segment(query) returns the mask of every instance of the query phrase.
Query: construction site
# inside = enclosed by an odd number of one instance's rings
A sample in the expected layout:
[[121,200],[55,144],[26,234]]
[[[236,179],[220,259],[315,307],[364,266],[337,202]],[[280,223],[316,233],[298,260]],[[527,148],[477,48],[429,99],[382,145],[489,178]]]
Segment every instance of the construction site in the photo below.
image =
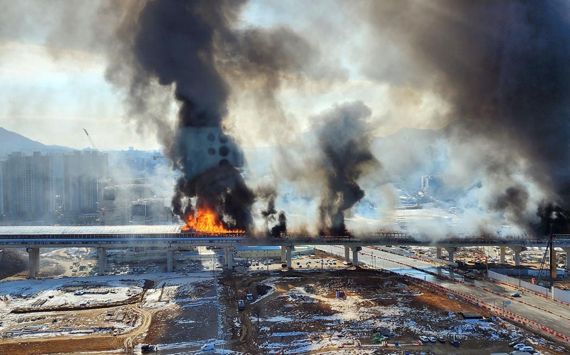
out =
[[[344,268],[340,270],[320,270],[288,272],[284,274],[266,273],[243,278],[222,278],[224,302],[230,305],[227,310],[226,325],[230,339],[238,344],[235,349],[246,353],[385,353],[469,353],[474,354],[512,351],[513,342],[526,341],[534,345],[535,350],[544,353],[565,353],[566,349],[541,337],[535,335],[451,294],[444,294],[440,290],[412,277],[384,271],[365,269]],[[317,265],[324,256],[316,254],[313,261]],[[240,309],[239,299],[247,301],[244,309]]]
[[203,249],[178,256],[174,273],[163,273],[164,265],[153,261],[150,252],[145,260],[134,261],[124,255],[111,258],[111,269],[116,271],[103,276],[96,276],[95,255],[79,248],[67,253],[61,250],[49,252],[42,260],[54,269],[75,275],[45,279],[41,283],[24,279],[26,273],[16,274],[3,281],[0,290],[0,353],[44,354],[48,353],[109,351],[170,354],[191,352],[212,353],[323,354],[327,353],[366,354],[437,353],[475,354],[511,352],[515,344],[523,343],[543,354],[563,354],[568,352],[561,342],[551,337],[539,335],[530,328],[501,316],[494,310],[479,306],[457,292],[447,292],[432,281],[433,274],[415,273],[413,267],[393,270],[383,265],[379,268],[363,263],[357,268],[332,253],[311,248],[295,256],[292,269],[283,269],[279,258],[237,258],[234,272],[223,271],[220,257],[215,250]]

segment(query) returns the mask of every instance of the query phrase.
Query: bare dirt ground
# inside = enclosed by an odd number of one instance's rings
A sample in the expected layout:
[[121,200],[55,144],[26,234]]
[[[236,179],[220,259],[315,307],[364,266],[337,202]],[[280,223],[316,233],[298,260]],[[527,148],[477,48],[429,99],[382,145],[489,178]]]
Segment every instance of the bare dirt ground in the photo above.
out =
[[127,353],[129,348],[132,349],[133,345],[140,341],[148,329],[151,323],[151,313],[138,309],[132,308],[126,311],[140,316],[142,321],[138,327],[127,333],[118,335],[96,335],[87,337],[67,336],[63,336],[55,338],[19,339],[8,340],[0,343],[0,354],[40,354],[63,353],[70,351],[77,353],[83,352],[106,351],[120,349],[124,349]]
[[[255,269],[241,267],[242,272],[223,274],[219,272],[175,273],[147,273],[140,275],[116,275],[88,278],[73,278],[60,280],[12,281],[5,284],[17,291],[0,290],[0,307],[4,301],[11,309],[27,307],[28,311],[16,314],[20,323],[0,321],[0,338],[0,354],[36,354],[89,352],[98,354],[107,351],[130,353],[141,344],[158,344],[161,354],[183,354],[196,352],[203,344],[213,342],[220,348],[251,354],[277,354],[282,352],[294,354],[354,354],[416,352],[472,354],[513,351],[507,344],[515,339],[527,342],[546,354],[565,353],[563,349],[508,323],[497,320],[465,321],[459,313],[491,316],[475,307],[445,294],[435,293],[416,284],[412,279],[382,271],[348,268],[339,261],[318,252],[314,255],[294,259],[296,271],[281,271],[281,262],[259,266]],[[59,332],[57,328],[96,329],[96,333],[88,335]],[[442,336],[446,342],[421,344],[418,336]],[[6,331],[20,330],[27,327],[34,329],[28,334],[12,338],[5,336]],[[62,303],[57,299],[64,297],[72,307],[54,312],[48,308]],[[237,310],[237,300],[245,299],[248,292],[254,296],[243,311]],[[459,347],[450,346],[448,339],[455,334],[460,341]],[[56,331],[55,335],[37,334],[47,330]],[[91,310],[79,305],[88,299]],[[74,291],[87,291],[85,295],[75,296]],[[34,304],[38,299],[47,300],[45,304]],[[103,298],[108,298],[105,305],[99,306]],[[95,293],[109,289],[105,295]],[[216,270],[208,265],[203,270]],[[119,306],[118,300],[128,300]],[[180,262],[177,267],[186,268]],[[55,251],[53,257],[60,257]]]
[[[153,344],[163,344],[161,354],[173,346],[167,344],[183,344],[185,350],[198,349],[205,341],[219,337],[218,317],[220,313],[218,298],[216,291],[217,283],[214,279],[194,284],[192,288],[180,288],[172,298],[177,306],[156,312],[152,324],[145,338],[144,343]],[[181,349],[172,349],[173,353]]]
[[[110,328],[113,326],[112,321],[106,321],[105,317],[109,314],[125,316],[127,322],[135,325],[131,330],[121,333],[100,334],[86,336],[76,335],[66,335],[54,337],[21,338],[5,339],[0,340],[0,354],[38,354],[63,353],[71,350],[75,352],[90,351],[101,351],[121,349],[132,349],[134,344],[142,341],[152,322],[152,311],[145,310],[137,305],[130,305],[126,306],[115,306],[88,310],[76,309],[54,312],[45,312],[28,322],[29,326],[40,326],[44,324],[52,324],[52,330],[59,328],[77,328],[102,327],[106,326]],[[20,315],[26,318],[26,313]]]
[[[6,282],[0,296],[0,307],[5,319],[0,319],[0,354],[35,354],[101,352],[109,351],[130,354],[140,348],[140,344],[160,344],[162,354],[177,353],[197,350],[205,342],[214,337],[218,337],[218,317],[220,313],[217,292],[217,284],[211,273],[181,274],[168,273],[139,276],[112,276],[35,281],[19,280]],[[98,301],[97,307],[86,307],[87,299]],[[66,307],[49,308],[50,304],[60,305],[63,301]]]
[[[436,294],[417,285],[408,279],[391,273],[369,270],[338,270],[330,271],[296,272],[278,272],[239,277],[227,277],[222,280],[222,302],[226,307],[224,326],[228,335],[228,344],[232,350],[253,354],[305,353],[314,354],[331,352],[338,353],[391,353],[395,350],[402,351],[424,351],[440,353],[471,353],[510,352],[509,342],[519,339],[529,340],[545,353],[564,353],[563,349],[512,325],[499,320],[464,320],[460,313],[490,316],[478,308],[442,294]],[[237,310],[237,300],[246,298],[247,293],[253,294],[254,301],[249,302],[243,311]],[[442,337],[442,342],[422,344],[418,336],[429,336]],[[461,341],[458,347],[451,345],[448,340],[455,337]],[[337,297],[337,291],[342,291],[345,296]]]

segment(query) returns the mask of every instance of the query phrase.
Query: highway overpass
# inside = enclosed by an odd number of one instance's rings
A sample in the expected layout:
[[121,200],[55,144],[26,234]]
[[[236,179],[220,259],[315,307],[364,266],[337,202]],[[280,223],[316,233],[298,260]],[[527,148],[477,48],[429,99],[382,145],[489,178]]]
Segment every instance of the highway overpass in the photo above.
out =
[[[439,256],[442,248],[447,249],[450,261],[458,247],[482,246],[498,246],[511,248],[515,254],[515,264],[520,263],[520,252],[527,247],[546,247],[548,238],[539,239],[517,236],[498,238],[475,236],[428,238],[397,232],[381,232],[370,235],[355,237],[298,236],[286,238],[259,238],[243,235],[233,235],[215,236],[181,232],[181,227],[176,225],[128,225],[124,226],[0,226],[0,248],[27,248],[29,253],[30,277],[36,277],[39,266],[39,248],[87,247],[97,248],[100,271],[106,270],[106,249],[134,248],[158,248],[166,250],[167,270],[172,271],[175,251],[200,246],[208,246],[224,249],[226,264],[230,269],[233,265],[233,251],[238,245],[282,246],[284,260],[291,266],[291,251],[297,245],[339,245],[345,247],[345,255],[348,260],[351,250],[353,262],[357,263],[359,249],[364,246],[400,245],[437,247]],[[570,235],[558,235],[555,239],[555,246],[570,251]],[[504,247],[500,257],[504,261]]]

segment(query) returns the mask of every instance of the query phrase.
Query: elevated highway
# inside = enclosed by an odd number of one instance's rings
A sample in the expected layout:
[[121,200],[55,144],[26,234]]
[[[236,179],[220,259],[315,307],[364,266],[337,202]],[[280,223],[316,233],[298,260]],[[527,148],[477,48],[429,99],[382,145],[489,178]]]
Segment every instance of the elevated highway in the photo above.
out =
[[[290,267],[293,248],[298,245],[339,245],[345,247],[345,255],[348,260],[351,250],[353,262],[358,263],[358,251],[364,246],[400,245],[419,246],[429,246],[438,248],[438,255],[441,255],[441,249],[446,249],[451,262],[456,248],[475,246],[501,246],[501,260],[504,261],[504,250],[507,246],[515,252],[515,264],[520,264],[520,252],[529,247],[547,247],[547,238],[531,238],[520,236],[497,238],[474,236],[427,238],[396,232],[381,232],[370,235],[355,237],[299,236],[284,238],[261,238],[243,235],[230,235],[216,236],[182,232],[180,226],[172,225],[141,226],[129,225],[125,226],[0,226],[0,248],[27,248],[30,258],[30,276],[35,277],[39,267],[39,248],[53,248],[82,247],[97,248],[100,271],[104,271],[106,267],[106,250],[125,248],[158,248],[166,250],[167,270],[173,270],[174,251],[200,246],[223,248],[227,267],[233,267],[233,250],[239,246],[281,246],[284,260]],[[570,251],[570,235],[558,235],[555,239],[555,246]]]
[[[19,247],[100,247],[118,248],[125,247],[162,247],[171,246],[185,247],[202,246],[227,246],[248,245],[271,246],[320,245],[401,245],[443,247],[496,246],[543,247],[547,245],[547,238],[531,238],[523,236],[510,236],[499,238],[494,238],[478,236],[465,236],[434,238],[429,238],[398,232],[380,232],[364,236],[350,237],[314,236],[302,235],[285,238],[263,238],[238,234],[218,236],[182,232],[180,226],[172,225],[157,225],[153,226],[137,225],[127,225],[123,226],[0,226],[0,248]],[[555,247],[570,247],[570,235],[558,235],[555,239]]]

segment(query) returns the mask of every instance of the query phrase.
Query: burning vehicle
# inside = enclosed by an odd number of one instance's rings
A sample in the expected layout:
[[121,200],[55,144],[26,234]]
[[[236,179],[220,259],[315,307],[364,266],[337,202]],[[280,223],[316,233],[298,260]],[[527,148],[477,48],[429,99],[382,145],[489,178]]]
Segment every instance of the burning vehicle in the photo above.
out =
[[185,233],[195,233],[211,235],[233,235],[244,234],[246,230],[236,229],[229,229],[225,227],[222,221],[220,221],[216,213],[208,208],[197,209],[194,214],[190,214],[186,216],[186,224],[182,227],[181,231]]

